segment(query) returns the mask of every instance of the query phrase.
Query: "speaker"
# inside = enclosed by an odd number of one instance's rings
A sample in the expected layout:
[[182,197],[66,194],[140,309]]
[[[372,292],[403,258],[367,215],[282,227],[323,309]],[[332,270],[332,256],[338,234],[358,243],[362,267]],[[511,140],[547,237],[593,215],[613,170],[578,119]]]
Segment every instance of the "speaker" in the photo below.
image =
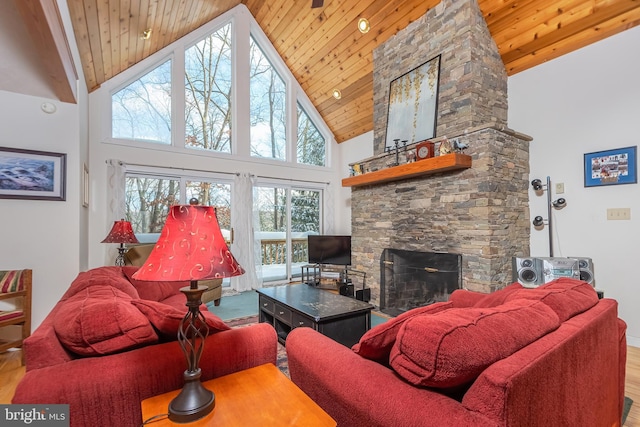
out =
[[512,271],[513,281],[516,281],[526,287],[536,287],[561,277],[567,277],[582,280],[595,287],[595,280],[593,270],[593,264],[591,258],[577,257],[530,257],[524,258],[512,257]]
[[577,257],[571,257],[578,260],[578,264],[580,276],[580,280],[584,281],[595,287],[595,277],[594,272],[593,263],[591,258]]
[[572,258],[548,257],[546,258],[538,258],[542,263],[542,269],[543,283],[547,283],[561,277],[567,277],[575,279],[580,279],[580,274],[578,264],[578,259]]
[[354,295],[354,287],[352,283],[344,283],[346,284],[342,284],[339,288],[339,291],[340,295],[351,297],[355,296]]
[[365,302],[369,302],[371,298],[371,290],[368,288],[367,288],[360,290],[356,290],[356,299]]
[[512,257],[512,271],[513,281],[516,281],[526,287],[536,287],[544,283],[541,272],[542,268],[541,262],[536,258],[530,257],[524,258]]

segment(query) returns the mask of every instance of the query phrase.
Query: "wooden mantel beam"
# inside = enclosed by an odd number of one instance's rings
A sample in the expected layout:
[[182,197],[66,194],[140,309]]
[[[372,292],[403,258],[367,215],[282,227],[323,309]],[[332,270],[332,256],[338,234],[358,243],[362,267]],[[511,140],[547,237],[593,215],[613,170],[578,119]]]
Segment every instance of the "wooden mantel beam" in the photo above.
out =
[[58,8],[55,0],[14,0],[16,7],[20,14],[46,69],[46,73],[49,77],[52,89],[61,102],[77,103],[77,83],[78,77]]

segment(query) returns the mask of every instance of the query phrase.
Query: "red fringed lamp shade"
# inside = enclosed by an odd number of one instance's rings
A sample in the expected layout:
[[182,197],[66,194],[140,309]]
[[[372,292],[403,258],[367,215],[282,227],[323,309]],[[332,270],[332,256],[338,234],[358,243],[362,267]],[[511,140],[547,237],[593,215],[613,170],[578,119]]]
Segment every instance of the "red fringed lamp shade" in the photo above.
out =
[[112,228],[106,238],[101,243],[119,243],[118,251],[118,255],[115,262],[116,266],[125,266],[125,261],[124,257],[125,249],[124,243],[139,243],[132,229],[132,226],[130,222],[123,219],[114,222]]
[[132,229],[132,225],[129,221],[122,220],[118,221],[115,221],[111,230],[102,243],[139,243]]
[[220,230],[214,208],[210,206],[188,205],[174,205],[167,216],[166,222],[156,245],[145,263],[133,276],[136,280],[159,281],[194,281],[216,278],[232,277],[243,274],[244,270],[235,259],[229,250]]

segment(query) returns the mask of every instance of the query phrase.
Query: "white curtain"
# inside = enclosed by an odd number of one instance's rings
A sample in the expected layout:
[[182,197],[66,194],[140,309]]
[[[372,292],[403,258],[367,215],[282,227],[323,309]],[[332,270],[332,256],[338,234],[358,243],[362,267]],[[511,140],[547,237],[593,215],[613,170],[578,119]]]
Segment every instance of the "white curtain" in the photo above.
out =
[[[113,226],[113,222],[124,218],[125,212],[125,185],[126,165],[118,160],[112,159],[107,161],[107,221],[104,234],[106,236]],[[111,244],[108,248],[105,255],[105,265],[112,265],[118,254],[117,245]]]
[[324,208],[323,210],[324,234],[330,234],[334,233],[334,229],[335,225],[334,220],[334,213],[335,209],[334,202],[335,197],[334,197],[332,185],[326,184],[324,191]]
[[233,188],[234,194],[233,202],[234,242],[231,249],[234,256],[245,270],[245,274],[231,279],[231,288],[237,291],[241,292],[262,287],[262,275],[260,245],[260,241],[256,239],[253,208],[253,188],[255,179],[248,172],[235,175]]

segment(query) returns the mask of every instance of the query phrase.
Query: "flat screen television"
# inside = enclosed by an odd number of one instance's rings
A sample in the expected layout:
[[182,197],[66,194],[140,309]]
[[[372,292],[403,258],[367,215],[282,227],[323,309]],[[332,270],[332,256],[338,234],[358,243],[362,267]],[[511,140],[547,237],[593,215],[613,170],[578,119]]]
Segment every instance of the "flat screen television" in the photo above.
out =
[[312,264],[351,265],[351,236],[327,235],[308,235],[308,262]]

